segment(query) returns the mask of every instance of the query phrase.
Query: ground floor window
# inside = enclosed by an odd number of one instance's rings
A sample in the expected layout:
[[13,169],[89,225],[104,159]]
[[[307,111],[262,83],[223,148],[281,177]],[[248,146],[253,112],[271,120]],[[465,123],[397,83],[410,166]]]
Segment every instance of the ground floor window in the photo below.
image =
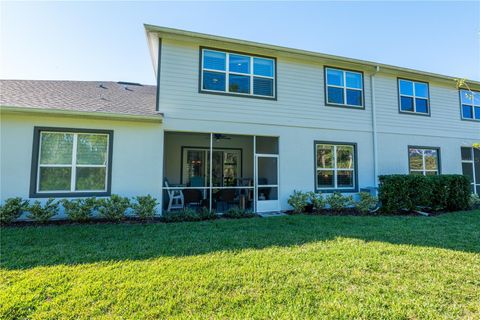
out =
[[411,174],[432,175],[436,175],[440,173],[439,167],[440,152],[440,148],[424,147],[409,147],[408,151],[409,161],[409,173]]
[[462,147],[461,149],[462,169],[463,175],[467,176],[470,179],[472,187],[472,192],[480,194],[480,150],[472,147]]
[[355,191],[357,185],[356,170],[357,166],[356,161],[356,145],[348,143],[341,143],[319,142],[315,142],[316,184],[316,189],[320,191],[326,191],[330,190],[335,191]]
[[112,131],[53,128],[35,128],[34,137],[31,190],[31,195],[36,197],[65,196],[108,195],[110,188],[111,159],[112,151],[111,147],[113,134]]

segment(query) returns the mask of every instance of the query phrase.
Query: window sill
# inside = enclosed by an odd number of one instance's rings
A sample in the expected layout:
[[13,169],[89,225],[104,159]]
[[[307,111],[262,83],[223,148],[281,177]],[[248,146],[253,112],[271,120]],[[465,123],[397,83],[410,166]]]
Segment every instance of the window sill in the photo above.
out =
[[227,92],[215,91],[199,90],[199,93],[204,94],[208,94],[224,96],[231,96],[245,98],[250,98],[263,100],[267,100],[276,101],[277,99],[277,97],[275,96],[271,97],[265,96],[249,95],[245,94],[239,94]]
[[111,192],[107,191],[103,191],[99,192],[60,192],[40,193],[36,192],[29,195],[30,198],[72,198],[93,197],[107,197],[111,195]]
[[325,103],[325,106],[330,107],[334,107],[347,109],[356,110],[365,110],[365,106],[357,106],[351,105],[339,104]]
[[429,117],[432,115],[429,113],[423,113],[417,112],[405,111],[399,110],[399,113],[402,114],[412,115],[421,116],[425,116]]

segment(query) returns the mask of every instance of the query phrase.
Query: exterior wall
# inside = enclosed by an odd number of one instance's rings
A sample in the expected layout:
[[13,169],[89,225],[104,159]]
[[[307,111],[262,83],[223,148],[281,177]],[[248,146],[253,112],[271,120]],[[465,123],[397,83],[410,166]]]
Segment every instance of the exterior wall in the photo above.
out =
[[[358,153],[358,182],[360,187],[374,186],[373,171],[373,150],[371,133],[358,132],[345,130],[338,130],[303,128],[283,126],[235,123],[227,121],[216,121],[215,123],[208,121],[184,120],[179,119],[165,118],[163,124],[166,131],[210,132],[229,134],[238,134],[268,136],[275,136],[279,138],[279,194],[280,206],[283,211],[289,209],[287,202],[288,198],[294,190],[313,191],[315,187],[314,140],[325,141],[357,143]],[[167,158],[169,153],[165,152]]]
[[[206,43],[184,42],[162,39],[161,68],[159,92],[160,97],[159,101],[160,109],[167,117],[173,118],[236,122],[332,129],[367,131],[371,131],[371,113],[370,82],[368,73],[364,74],[366,109],[350,109],[335,107],[326,107],[324,96],[324,63],[304,61],[276,54],[277,62],[277,100],[270,100],[233,96],[227,96],[203,93],[199,93],[199,69],[200,51],[199,47]],[[243,51],[254,54],[272,55],[267,53],[235,46],[215,46],[221,49]],[[352,68],[346,65],[337,67]]]
[[18,196],[29,199],[29,194],[34,126],[113,130],[112,186],[111,193],[129,197],[150,194],[160,199],[161,194],[163,151],[162,141],[163,137],[163,131],[160,123],[155,123],[120,121],[97,120],[61,117],[2,114],[1,119],[0,144],[1,151],[0,166],[0,197],[2,201],[10,197]]
[[[371,77],[374,71],[371,67],[353,65],[346,62],[304,58],[281,52],[269,52],[265,49],[218,42],[204,43],[197,39],[183,40],[162,38],[161,64],[159,87],[159,108],[165,115],[165,130],[278,136],[280,145],[280,200],[282,209],[288,209],[287,199],[294,190],[313,191],[315,181],[314,140],[357,143],[358,163],[358,180],[360,188],[375,185],[374,166]],[[378,152],[377,174],[408,173],[408,145],[440,147],[441,173],[461,173],[460,147],[480,141],[480,122],[461,121],[459,94],[453,83],[415,74],[394,74],[390,71],[381,70],[375,76],[375,93]],[[277,61],[277,100],[271,100],[199,93],[200,46],[276,57]],[[325,106],[324,66],[331,66],[364,72],[364,90],[365,110]],[[430,97],[430,116],[423,116],[399,113],[397,77],[428,82]]]
[[379,175],[386,174],[409,174],[408,151],[408,146],[417,146],[436,147],[440,148],[440,172],[443,174],[462,174],[461,151],[461,146],[472,146],[473,142],[478,142],[480,135],[476,140],[472,139],[458,138],[437,137],[417,135],[404,135],[388,133],[382,133],[378,135],[379,163]]

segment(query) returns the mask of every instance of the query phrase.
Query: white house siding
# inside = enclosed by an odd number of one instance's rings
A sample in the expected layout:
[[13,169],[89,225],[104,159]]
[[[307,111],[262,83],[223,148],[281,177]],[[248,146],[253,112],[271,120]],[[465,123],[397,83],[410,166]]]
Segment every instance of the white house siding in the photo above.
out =
[[[315,186],[314,141],[326,141],[356,143],[358,150],[358,178],[360,187],[370,186],[374,185],[372,156],[373,152],[371,133],[341,130],[303,128],[292,126],[268,125],[241,123],[226,121],[204,121],[176,119],[165,117],[163,125],[166,131],[214,132],[229,134],[268,136],[275,136],[279,138],[279,166],[280,170],[279,183],[279,195],[281,210],[288,210],[287,200],[294,190],[313,191]],[[166,157],[171,157],[166,151]]]
[[[202,43],[188,43],[175,40],[162,39],[160,94],[160,111],[172,118],[269,124],[316,128],[367,131],[371,131],[371,112],[370,83],[368,73],[364,76],[366,104],[366,110],[340,108],[336,107],[325,107],[324,98],[324,64],[316,63],[290,58],[279,53],[275,54],[277,61],[277,100],[270,100],[199,93],[199,49]],[[236,46],[225,46],[217,45],[219,49],[243,51],[253,54],[265,54],[267,53]]]
[[[358,143],[358,182],[360,187],[375,186],[374,168],[371,76],[374,68],[333,61],[324,61],[298,57],[280,52],[270,52],[263,49],[245,47],[241,45],[218,42],[203,43],[193,37],[189,42],[175,39],[162,38],[160,86],[160,111],[165,114],[164,126],[166,130],[278,136],[280,145],[280,200],[282,209],[288,209],[287,198],[294,190],[313,191],[315,184],[315,165],[313,144],[315,140]],[[461,121],[458,91],[453,82],[440,81],[422,76],[402,74],[398,76],[429,82],[431,116],[399,114],[397,81],[397,75],[381,70],[375,77],[375,92],[378,147],[378,174],[408,173],[408,145],[440,147],[441,151],[441,173],[461,173],[460,146],[469,146],[480,139],[480,122]],[[269,100],[199,93],[200,46],[271,56],[277,58],[277,100]],[[364,72],[365,110],[325,106],[324,87],[324,66],[331,66]]]
[[2,114],[1,119],[0,144],[1,151],[0,176],[1,174],[0,195],[2,201],[10,197],[18,197],[29,198],[32,151],[34,127],[63,127],[68,128],[91,129],[113,130],[112,184],[111,193],[129,197],[133,196],[150,194],[156,197],[161,197],[163,150],[162,146],[163,132],[160,123],[83,119],[78,117],[72,118],[58,116],[20,115]]

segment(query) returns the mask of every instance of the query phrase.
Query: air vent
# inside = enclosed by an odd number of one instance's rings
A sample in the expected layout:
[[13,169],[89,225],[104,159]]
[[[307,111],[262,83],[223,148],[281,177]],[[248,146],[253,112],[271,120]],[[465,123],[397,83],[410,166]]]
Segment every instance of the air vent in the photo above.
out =
[[121,82],[117,82],[117,84],[122,85],[137,86],[143,86],[143,85],[139,83],[127,82],[119,81]]

